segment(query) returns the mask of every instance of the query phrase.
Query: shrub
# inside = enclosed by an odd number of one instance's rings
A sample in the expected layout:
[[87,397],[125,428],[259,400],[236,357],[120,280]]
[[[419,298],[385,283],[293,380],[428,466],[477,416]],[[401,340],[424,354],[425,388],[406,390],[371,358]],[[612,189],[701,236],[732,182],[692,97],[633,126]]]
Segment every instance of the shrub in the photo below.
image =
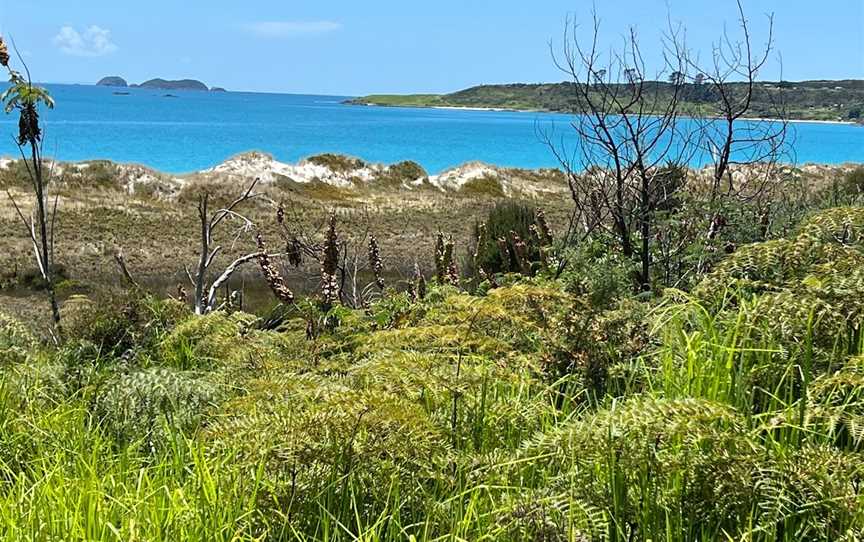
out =
[[66,338],[72,342],[91,343],[101,355],[109,357],[132,354],[151,348],[165,333],[189,314],[189,309],[183,304],[172,299],[158,300],[136,291],[108,297],[94,301],[82,296],[74,297],[67,301],[63,308],[64,325]]
[[649,352],[654,343],[649,327],[648,306],[637,301],[626,299],[607,308],[593,306],[583,298],[577,298],[549,324],[548,336],[545,343],[547,371],[553,381],[558,381],[561,377],[568,376],[567,385],[579,390],[587,391],[587,399],[593,403],[602,402],[606,395],[617,396],[644,385],[646,378],[637,362],[639,357]]
[[61,177],[61,183],[67,188],[100,189],[117,189],[120,187],[117,176],[117,166],[109,161],[93,161],[80,164],[71,164],[66,166]]
[[6,167],[0,168],[0,189],[4,190],[14,188],[29,188],[31,185],[31,179],[28,171],[26,162],[23,160],[15,160],[8,163]]
[[459,189],[459,193],[466,196],[477,197],[489,197],[498,198],[506,196],[500,179],[495,176],[489,175],[475,178],[466,181]]
[[[528,255],[531,262],[539,259],[539,247],[531,243],[532,235],[530,228],[535,219],[535,208],[523,203],[507,201],[503,201],[496,204],[490,211],[485,221],[486,231],[483,245],[477,249],[477,264],[488,273],[492,274],[510,271],[518,271],[519,265],[514,253],[510,232],[515,231],[524,242],[528,243]],[[504,239],[509,247],[507,256],[503,255],[498,243],[498,239]],[[474,224],[474,240],[478,239],[481,221]]]
[[840,188],[844,196],[857,197],[864,194],[864,166],[858,166],[844,174],[840,182]]
[[[45,290],[47,285],[39,269],[35,267],[28,267],[20,270],[17,280],[19,285],[34,290]],[[55,281],[61,282],[69,280],[69,275],[66,267],[61,264],[52,264],[52,274]]]
[[400,187],[404,184],[409,183],[428,178],[428,174],[422,166],[415,162],[411,161],[403,161],[398,163],[390,165],[378,176],[377,181],[387,187]]
[[365,167],[366,163],[362,160],[357,158],[341,155],[329,153],[322,154],[309,157],[306,160],[311,163],[325,167],[336,173],[349,173],[355,170]]
[[0,312],[0,366],[24,361],[31,352],[36,348],[37,344],[36,338],[29,332],[25,326],[18,321]]
[[565,250],[562,259],[567,263],[560,277],[567,292],[586,298],[591,306],[598,309],[610,307],[617,300],[630,294],[632,290],[633,263],[622,257],[620,253],[608,250],[608,246],[595,239]]
[[176,431],[187,435],[194,431],[206,412],[215,406],[220,396],[220,389],[193,373],[163,368],[151,368],[114,376],[99,392],[94,402],[93,412],[100,425],[119,443],[142,442],[148,450],[154,450],[167,443]]

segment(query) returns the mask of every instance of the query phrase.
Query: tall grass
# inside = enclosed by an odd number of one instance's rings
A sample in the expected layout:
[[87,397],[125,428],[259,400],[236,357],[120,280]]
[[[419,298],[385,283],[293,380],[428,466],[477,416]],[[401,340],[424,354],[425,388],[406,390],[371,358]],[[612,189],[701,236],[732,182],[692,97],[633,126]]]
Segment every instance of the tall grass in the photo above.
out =
[[[854,287],[830,290],[831,305],[780,302],[803,299],[827,284],[802,270],[799,279],[771,286],[767,293],[746,292],[733,280],[715,297],[669,291],[650,307],[609,300],[604,309],[586,310],[585,300],[552,279],[510,277],[508,285],[474,297],[446,284],[432,288],[424,300],[409,304],[382,301],[365,311],[341,310],[339,325],[308,342],[303,321],[286,320],[279,332],[260,328],[248,314],[180,317],[147,302],[154,318],[135,320],[139,348],[122,352],[91,346],[116,335],[116,318],[111,326],[81,325],[90,334],[58,351],[42,350],[13,326],[0,327],[0,342],[16,352],[4,362],[0,395],[0,538],[11,540],[247,540],[350,541],[565,540],[569,541],[856,540],[864,536],[864,353]],[[797,295],[779,297],[785,287]]]

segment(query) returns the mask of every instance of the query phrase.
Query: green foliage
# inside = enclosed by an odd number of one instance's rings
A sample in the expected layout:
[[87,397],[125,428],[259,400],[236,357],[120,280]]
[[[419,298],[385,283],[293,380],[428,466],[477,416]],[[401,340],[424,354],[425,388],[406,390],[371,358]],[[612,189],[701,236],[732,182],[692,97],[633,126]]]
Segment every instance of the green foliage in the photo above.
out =
[[860,197],[864,192],[864,166],[859,166],[844,174],[840,182],[840,189],[843,195],[850,197]]
[[312,156],[306,159],[308,162],[325,167],[334,172],[341,173],[349,173],[353,171],[364,167],[366,164],[361,159],[346,156],[328,153]]
[[218,387],[192,373],[162,368],[154,368],[135,371],[127,374],[119,374],[109,380],[98,392],[94,402],[93,413],[99,425],[118,443],[140,443],[150,450],[167,445],[170,439],[177,438],[176,433],[187,435],[196,429],[204,413],[215,406],[220,395]]
[[246,352],[245,336],[251,328],[255,318],[243,313],[235,313],[213,312],[201,317],[189,318],[177,325],[165,338],[159,346],[157,355],[163,364],[183,370],[214,368],[224,364],[234,364],[241,363]]
[[740,248],[708,274],[693,294],[669,289],[652,298],[628,296],[628,263],[591,242],[572,250],[562,277],[505,275],[496,287],[474,296],[449,285],[434,285],[422,301],[388,289],[357,311],[337,304],[324,313],[314,299],[302,301],[267,322],[242,313],[194,316],[148,298],[96,307],[85,300],[71,300],[66,308],[76,338],[56,351],[40,348],[15,325],[0,319],[0,341],[24,352],[0,367],[0,535],[9,538],[195,540],[726,540],[779,541],[857,539],[864,530],[864,425],[861,320],[861,211],[848,207],[814,214],[789,238]]
[[575,300],[564,313],[553,320],[547,344],[549,371],[556,379],[567,377],[567,385],[588,392],[584,398],[594,403],[602,402],[605,396],[616,396],[639,389],[646,384],[644,370],[635,360],[648,353],[652,340],[646,320],[645,307],[640,303],[628,300],[609,306],[592,306],[582,298]]
[[0,188],[4,189],[17,188],[25,188],[29,189],[32,185],[31,179],[27,164],[24,160],[15,160],[8,163],[7,167],[0,168]]
[[0,366],[24,361],[33,350],[37,347],[37,343],[36,339],[26,327],[18,321],[0,312]]
[[95,300],[81,296],[73,297],[64,304],[63,315],[66,337],[70,342],[92,344],[97,352],[106,357],[131,356],[153,347],[158,340],[171,328],[189,315],[189,310],[181,303],[171,299],[160,300],[135,292],[129,294]]
[[387,167],[376,179],[377,182],[389,187],[400,187],[407,183],[412,183],[418,180],[428,178],[428,174],[423,167],[413,161],[402,161]]
[[[490,211],[485,221],[486,233],[483,245],[477,249],[477,265],[487,272],[492,274],[518,270],[519,266],[514,253],[510,232],[515,231],[526,244],[533,238],[530,229],[535,219],[535,208],[527,204],[513,201],[503,201],[496,204]],[[529,247],[529,258],[535,262],[539,257],[539,247],[532,243]],[[498,239],[504,239],[509,247],[507,257],[503,255],[497,242]],[[480,221],[475,223],[473,239],[478,239]]]
[[496,176],[487,175],[480,177],[474,178],[467,181],[459,188],[459,193],[467,196],[476,197],[489,197],[500,198],[505,196],[504,190],[500,180]]
[[[482,85],[443,95],[372,95],[353,99],[349,103],[413,107],[479,107],[524,110],[542,110],[574,113],[572,82],[561,83]],[[777,87],[783,88],[783,99],[790,119],[803,119],[834,120],[855,118],[856,112],[860,113],[864,99],[864,87],[860,80],[842,80],[838,81],[811,81],[756,85],[750,114],[755,117],[767,117],[776,113]],[[705,84],[686,83],[680,91],[681,108],[688,111],[697,110],[706,115],[716,114],[716,105],[721,98],[712,85]],[[645,92],[669,97],[673,90],[673,84],[661,81],[644,81]],[[727,91],[733,95],[740,95],[747,83],[732,83]],[[666,97],[658,99],[658,103],[667,103]]]
[[577,296],[587,298],[590,306],[599,309],[607,308],[617,300],[626,296],[632,291],[633,264],[622,257],[619,253],[608,251],[604,243],[595,239],[565,250],[562,257],[566,265],[560,277],[567,291]]
[[46,89],[32,84],[22,78],[21,75],[13,71],[10,81],[11,85],[0,94],[0,99],[5,105],[5,112],[9,113],[16,109],[31,106],[37,106],[41,104],[50,109],[54,108],[54,101]]
[[743,427],[742,420],[727,405],[692,399],[674,400],[634,398],[558,428],[525,451],[527,456],[545,456],[545,468],[555,472],[554,486],[573,495],[578,500],[617,519],[611,538],[649,540],[666,531],[673,539],[688,540],[699,539],[723,529],[733,533],[750,511],[753,473],[758,456]]

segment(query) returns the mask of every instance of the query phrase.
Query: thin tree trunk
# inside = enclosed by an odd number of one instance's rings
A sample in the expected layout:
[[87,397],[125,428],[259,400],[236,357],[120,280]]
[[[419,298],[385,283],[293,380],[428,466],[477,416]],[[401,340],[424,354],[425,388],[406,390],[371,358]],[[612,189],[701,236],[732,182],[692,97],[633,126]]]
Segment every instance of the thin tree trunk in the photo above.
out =
[[205,282],[210,243],[209,242],[209,225],[207,213],[208,196],[205,194],[199,202],[199,214],[201,221],[201,246],[200,255],[195,284],[195,313],[200,316],[206,312],[204,293]]
[[57,340],[61,338],[62,332],[60,321],[60,313],[56,295],[50,250],[50,245],[47,224],[48,218],[46,213],[44,180],[42,174],[42,165],[36,144],[31,142],[31,157],[33,164],[34,182],[37,199],[37,208],[40,233],[40,247],[43,277],[45,281],[52,313],[52,318]]

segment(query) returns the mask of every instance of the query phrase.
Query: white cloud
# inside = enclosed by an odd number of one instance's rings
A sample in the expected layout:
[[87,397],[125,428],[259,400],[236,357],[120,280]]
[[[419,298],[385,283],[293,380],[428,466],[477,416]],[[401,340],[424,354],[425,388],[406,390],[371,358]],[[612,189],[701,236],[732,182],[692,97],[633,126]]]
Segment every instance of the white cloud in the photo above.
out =
[[65,54],[74,56],[93,57],[103,56],[115,52],[118,48],[111,40],[110,31],[95,25],[91,25],[81,33],[71,26],[63,26],[54,39],[54,44]]
[[324,34],[336,31],[342,28],[342,24],[334,21],[263,21],[251,23],[244,25],[245,30],[259,37],[270,38],[288,38],[306,36],[312,36]]

